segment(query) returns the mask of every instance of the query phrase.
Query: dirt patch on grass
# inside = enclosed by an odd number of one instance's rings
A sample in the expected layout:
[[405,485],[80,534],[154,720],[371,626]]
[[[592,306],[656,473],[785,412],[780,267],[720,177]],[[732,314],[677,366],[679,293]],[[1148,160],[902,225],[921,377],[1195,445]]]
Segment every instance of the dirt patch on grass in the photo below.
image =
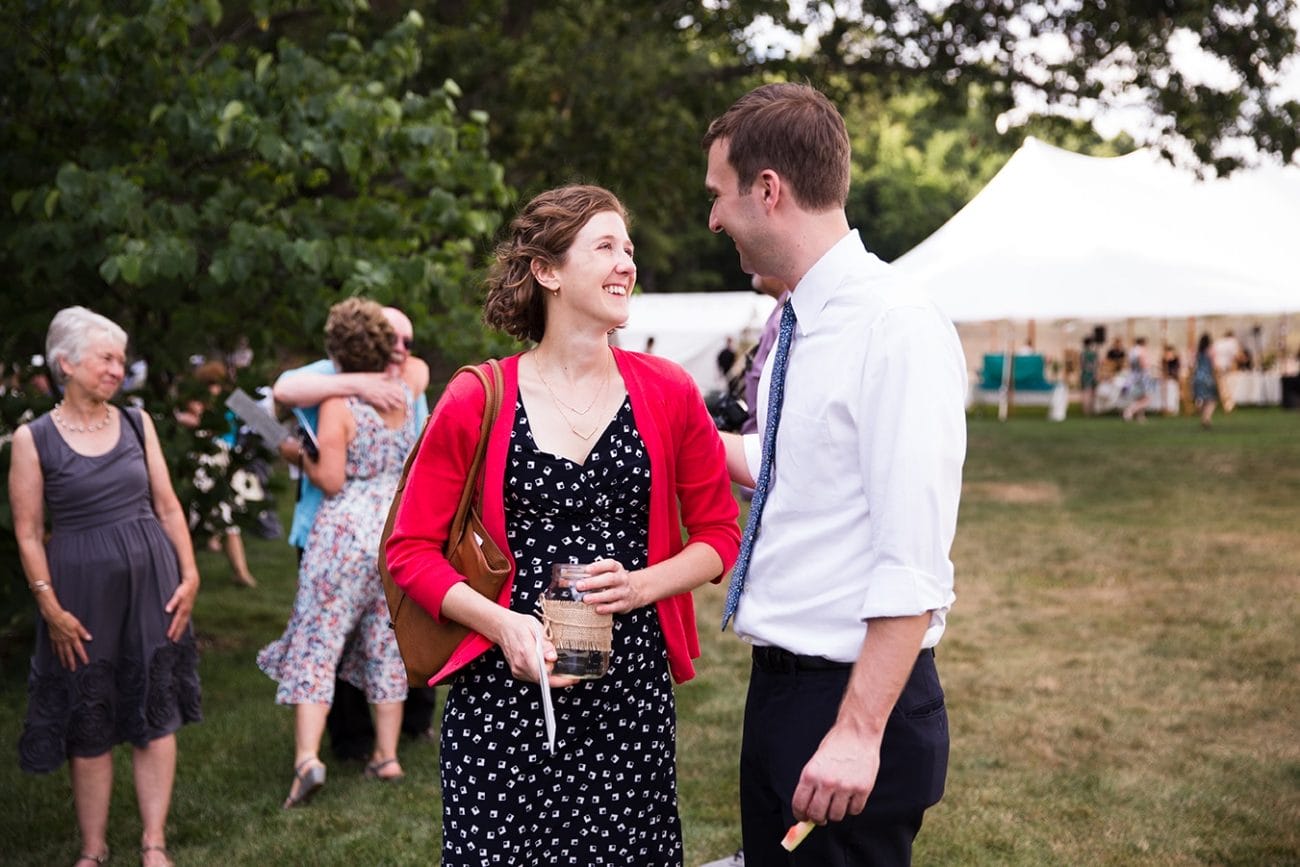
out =
[[966,482],[963,487],[963,497],[988,501],[1016,504],[1058,504],[1064,500],[1060,489],[1055,483],[1042,482],[1017,483],[1003,482]]

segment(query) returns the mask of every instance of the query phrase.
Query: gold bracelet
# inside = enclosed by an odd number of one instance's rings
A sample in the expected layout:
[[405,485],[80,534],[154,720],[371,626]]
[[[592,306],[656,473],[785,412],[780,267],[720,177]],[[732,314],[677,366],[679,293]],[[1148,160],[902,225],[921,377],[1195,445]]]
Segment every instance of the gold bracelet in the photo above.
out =
[[29,588],[34,595],[51,589],[51,585],[47,582],[43,580],[39,580],[32,583]]

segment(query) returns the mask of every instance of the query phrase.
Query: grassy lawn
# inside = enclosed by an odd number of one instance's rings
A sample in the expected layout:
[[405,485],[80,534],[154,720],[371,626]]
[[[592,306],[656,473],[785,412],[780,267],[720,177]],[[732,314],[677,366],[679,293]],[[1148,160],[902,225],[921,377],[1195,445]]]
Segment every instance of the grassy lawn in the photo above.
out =
[[[1189,417],[1125,426],[1113,417],[1051,424],[1037,418],[971,418],[965,492],[955,552],[959,598],[937,658],[948,696],[954,746],[947,796],[929,815],[915,854],[917,864],[1080,865],[1298,864],[1300,858],[1300,642],[1294,637],[1300,606],[1300,413],[1240,409],[1203,433]],[[250,558],[260,589],[236,589],[220,556],[200,554],[204,581],[196,621],[202,640],[206,721],[180,734],[180,766],[170,825],[171,849],[181,864],[436,864],[438,847],[436,745],[403,743],[404,783],[384,786],[362,780],[359,765],[331,762],[329,784],[311,807],[287,814],[279,808],[291,775],[292,713],[273,704],[273,685],[254,666],[255,651],[282,630],[293,594],[295,563],[287,544],[250,540]],[[704,656],[696,680],[678,690],[680,795],[689,866],[722,856],[739,846],[735,766],[747,669],[745,647],[717,630],[723,589],[710,586],[698,593]],[[77,838],[66,771],[38,778],[19,773],[12,745],[0,772],[0,859],[14,865],[72,863]],[[139,834],[127,750],[119,750],[110,840],[118,863],[132,863]],[[25,657],[5,658],[0,689],[0,742],[15,744],[25,704]]]

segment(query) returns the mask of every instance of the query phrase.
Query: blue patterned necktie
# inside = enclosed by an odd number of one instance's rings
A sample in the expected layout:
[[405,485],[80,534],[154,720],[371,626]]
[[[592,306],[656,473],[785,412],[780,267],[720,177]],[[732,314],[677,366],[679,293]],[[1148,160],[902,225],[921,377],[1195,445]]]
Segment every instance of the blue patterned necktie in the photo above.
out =
[[760,523],[771,479],[776,437],[783,400],[787,363],[796,317],[791,302],[787,300],[782,311],[769,388],[769,398],[762,447],[760,470],[756,483],[738,557],[733,569],[725,603],[722,625],[724,631],[737,609]]

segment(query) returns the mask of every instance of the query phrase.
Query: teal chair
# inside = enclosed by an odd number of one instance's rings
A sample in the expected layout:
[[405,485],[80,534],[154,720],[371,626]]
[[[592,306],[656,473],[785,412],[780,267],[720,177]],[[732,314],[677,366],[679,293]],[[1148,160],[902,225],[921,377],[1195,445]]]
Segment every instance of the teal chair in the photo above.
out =
[[[1056,385],[1047,380],[1045,373],[1045,359],[1041,354],[1013,355],[1012,375],[1014,379],[1014,391],[1019,392],[1051,392]],[[997,391],[1002,387],[1005,355],[1000,354],[984,354],[979,389],[987,391]]]

